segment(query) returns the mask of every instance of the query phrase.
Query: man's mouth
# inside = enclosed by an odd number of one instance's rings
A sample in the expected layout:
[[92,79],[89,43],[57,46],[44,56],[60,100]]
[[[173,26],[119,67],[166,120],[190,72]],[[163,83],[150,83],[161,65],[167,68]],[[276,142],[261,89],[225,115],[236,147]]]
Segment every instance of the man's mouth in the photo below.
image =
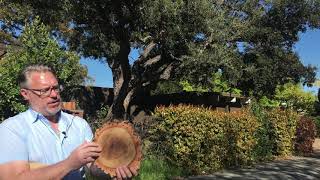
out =
[[52,101],[54,102],[50,102],[48,105],[52,107],[56,107],[60,105],[60,101]]

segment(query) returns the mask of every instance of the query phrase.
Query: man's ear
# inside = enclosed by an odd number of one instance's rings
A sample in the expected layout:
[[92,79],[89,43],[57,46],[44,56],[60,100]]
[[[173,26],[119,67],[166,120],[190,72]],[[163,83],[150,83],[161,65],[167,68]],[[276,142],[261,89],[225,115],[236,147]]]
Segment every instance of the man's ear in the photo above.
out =
[[25,100],[29,100],[29,95],[26,89],[20,89],[20,93],[23,97]]

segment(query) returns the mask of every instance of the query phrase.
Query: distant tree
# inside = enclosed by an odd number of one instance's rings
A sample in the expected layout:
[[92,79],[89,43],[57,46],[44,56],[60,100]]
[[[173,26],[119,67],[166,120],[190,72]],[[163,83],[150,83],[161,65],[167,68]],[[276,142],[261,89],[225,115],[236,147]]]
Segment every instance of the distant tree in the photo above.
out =
[[316,96],[311,92],[305,92],[303,89],[302,85],[300,84],[286,83],[288,84],[280,85],[282,86],[277,86],[276,91],[276,95],[275,93],[274,99],[281,103],[282,102],[286,103],[287,107],[292,108],[298,111],[302,111],[306,112],[310,114],[314,113],[314,104],[316,100]]
[[277,86],[290,82],[301,83],[305,85],[311,86],[313,81],[315,80],[315,74],[316,68],[310,65],[304,66],[300,61],[296,53],[289,52],[285,52],[281,49],[275,49],[269,52],[254,52],[253,53],[254,49],[247,52],[244,56],[244,61],[246,64],[246,66],[254,66],[254,70],[250,72],[247,71],[243,73],[243,77],[239,83],[240,88],[244,90],[247,95],[252,91],[254,95],[258,96],[269,95],[273,95]]
[[66,51],[61,49],[56,41],[50,37],[47,27],[40,23],[39,19],[34,19],[33,24],[27,24],[22,34],[16,41],[20,44],[18,49],[14,46],[9,46],[7,54],[1,59],[0,64],[0,121],[26,109],[26,107],[20,95],[17,80],[18,75],[24,67],[30,64],[37,64],[39,63],[51,66],[56,71],[60,84],[66,87],[62,94],[64,100],[70,100],[71,96],[77,89],[79,84],[83,83],[87,76],[87,72],[86,68],[80,65],[80,57],[71,51]]
[[203,85],[196,85],[191,83],[187,80],[183,80],[178,83],[182,86],[183,90],[188,91],[208,92],[225,93],[230,93],[234,94],[239,95],[241,94],[241,90],[231,86],[231,82],[230,84],[227,80],[223,79],[222,74],[221,72],[215,72],[217,73],[213,73],[211,78],[207,84]]
[[260,105],[265,108],[273,108],[280,107],[281,103],[280,101],[279,103],[279,101],[272,98],[268,98],[267,96],[262,96],[262,97],[258,99],[258,101],[259,105]]
[[304,91],[303,87],[301,84],[297,84],[290,82],[283,85],[279,85],[277,86],[275,91],[275,95],[267,97],[268,96],[263,96],[259,99],[258,103],[264,107],[271,107],[271,108],[283,106],[284,107],[294,109],[294,110],[310,114],[314,114],[315,110],[316,97],[312,92],[308,92]]

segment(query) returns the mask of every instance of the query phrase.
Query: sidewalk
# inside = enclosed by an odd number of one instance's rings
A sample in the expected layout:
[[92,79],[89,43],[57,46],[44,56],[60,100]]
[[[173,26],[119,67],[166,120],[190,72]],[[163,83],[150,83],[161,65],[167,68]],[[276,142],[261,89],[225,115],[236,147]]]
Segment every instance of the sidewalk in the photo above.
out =
[[237,180],[294,180],[303,180],[320,179],[320,139],[316,139],[316,141],[314,144],[314,155],[311,157],[292,157],[286,160],[279,160],[271,162],[259,164],[252,168],[239,169],[229,170],[224,170],[220,172],[215,173],[211,175],[201,176],[197,176],[186,178],[193,180],[199,179],[200,180],[209,180],[213,179],[222,180],[228,180],[232,179]]

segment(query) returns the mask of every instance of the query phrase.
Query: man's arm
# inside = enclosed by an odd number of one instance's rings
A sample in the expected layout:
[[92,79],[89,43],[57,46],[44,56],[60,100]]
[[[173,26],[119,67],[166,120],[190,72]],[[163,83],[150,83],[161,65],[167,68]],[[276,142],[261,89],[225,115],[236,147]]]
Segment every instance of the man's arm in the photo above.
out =
[[0,165],[0,179],[3,180],[17,179],[18,180],[28,179],[41,180],[62,179],[70,171],[73,170],[69,168],[65,162],[60,162],[56,164],[36,169],[30,171],[30,167],[27,161],[13,161],[11,162]]
[[88,163],[93,162],[95,158],[99,156],[101,149],[96,143],[91,143],[85,142],[72,152],[68,158],[58,163],[37,169],[33,170],[30,169],[30,164],[26,161],[14,161],[10,162],[0,165],[0,180],[9,180],[13,179],[22,180],[28,179],[37,180],[61,179],[69,173],[70,171],[78,169],[84,165]]

